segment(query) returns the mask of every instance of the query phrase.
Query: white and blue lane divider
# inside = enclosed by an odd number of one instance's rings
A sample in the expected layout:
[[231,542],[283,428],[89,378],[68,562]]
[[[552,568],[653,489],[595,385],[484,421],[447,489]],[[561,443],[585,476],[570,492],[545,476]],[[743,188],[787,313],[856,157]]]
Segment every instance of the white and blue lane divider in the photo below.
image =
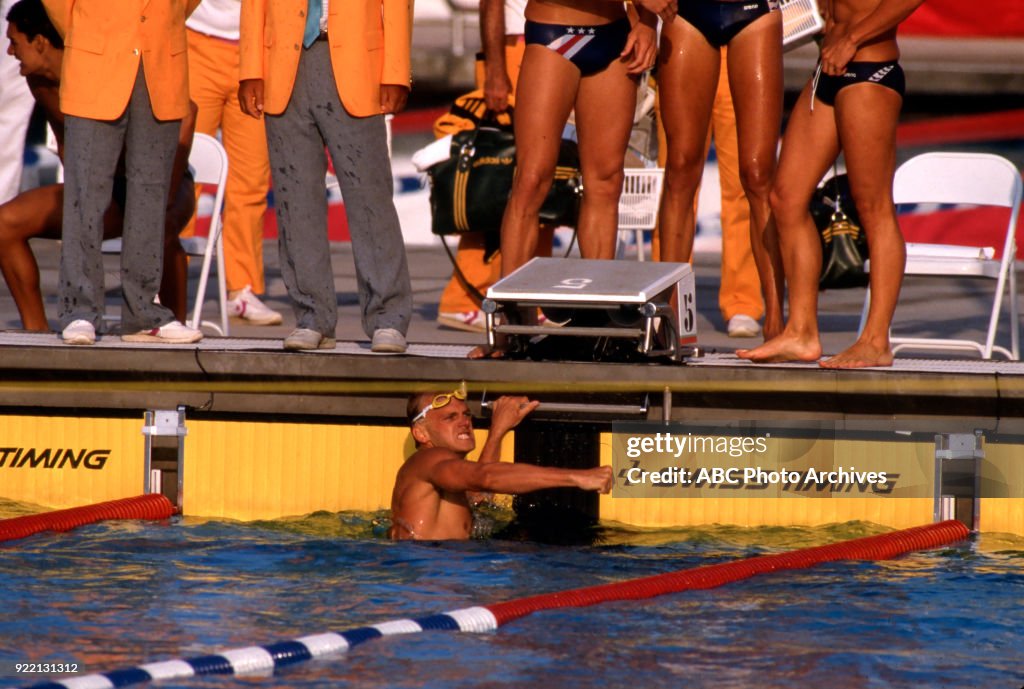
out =
[[155,681],[185,678],[204,675],[267,675],[280,668],[301,662],[342,653],[364,642],[383,637],[414,633],[431,630],[446,631],[481,632],[494,630],[499,626],[496,618],[486,607],[474,607],[434,615],[416,620],[408,619],[395,620],[342,632],[331,632],[307,636],[263,646],[255,646],[226,650],[213,655],[157,662],[105,673],[68,677],[33,685],[31,689],[110,689]]
[[493,631],[512,621],[542,610],[593,605],[610,601],[639,600],[685,590],[708,589],[757,575],[809,567],[819,563],[841,560],[877,560],[950,543],[966,538],[971,533],[961,522],[951,520],[944,522],[822,546],[722,563],[578,589],[549,593],[478,607],[467,608],[414,620],[402,619],[342,632],[313,635],[267,645],[235,649],[187,660],[162,661],[106,673],[65,678],[34,685],[28,689],[109,689],[147,682],[216,674],[265,675],[292,664],[340,653],[372,639],[431,630],[475,632]]

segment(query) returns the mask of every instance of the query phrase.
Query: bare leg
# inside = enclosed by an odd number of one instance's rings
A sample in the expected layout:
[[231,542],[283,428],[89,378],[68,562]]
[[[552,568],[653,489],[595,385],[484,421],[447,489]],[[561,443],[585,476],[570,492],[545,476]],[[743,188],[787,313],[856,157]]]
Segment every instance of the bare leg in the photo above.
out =
[[60,240],[63,203],[63,185],[57,184],[29,190],[0,206],[0,268],[16,304],[25,330],[36,331],[49,331],[49,327],[45,313],[40,288],[39,269],[28,239],[39,237]]
[[728,44],[728,75],[736,113],[741,183],[750,207],[750,226],[751,248],[758,271],[765,308],[764,336],[769,339],[781,333],[783,326],[782,298],[784,289],[781,258],[776,241],[765,235],[775,230],[770,221],[770,194],[776,171],[776,154],[781,126],[783,89],[782,82],[782,41],[781,12],[771,12],[744,29]]
[[797,361],[815,361],[822,355],[817,322],[817,298],[821,261],[820,238],[809,212],[809,204],[817,185],[839,154],[839,142],[832,108],[816,100],[814,112],[810,111],[811,93],[808,84],[794,106],[784,137],[778,169],[770,199],[772,215],[777,228],[783,266],[788,290],[789,318],[782,333],[754,349],[737,351],[738,356],[758,362]]
[[[539,232],[539,211],[553,181],[564,126],[573,107],[580,81],[579,69],[558,54],[541,45],[527,45],[517,87],[516,115],[514,119],[517,170],[501,226],[501,273],[503,277],[509,275],[536,255]],[[499,339],[494,349],[476,347],[469,353],[468,358],[502,357],[508,344]],[[536,318],[535,310],[522,316],[532,323]]]
[[576,100],[575,112],[584,190],[578,225],[578,235],[581,254],[584,258],[614,260],[617,243],[618,217],[618,204],[622,189],[624,159],[635,109],[636,80],[628,75],[623,64],[617,60],[600,73],[585,77],[581,81]]
[[865,83],[844,88],[837,97],[835,112],[846,160],[852,196],[869,243],[871,301],[864,330],[853,345],[839,354],[822,362],[824,368],[851,368],[892,365],[893,357],[889,340],[889,330],[898,299],[905,267],[905,244],[897,222],[891,191],[895,165],[895,134],[902,98],[895,92],[885,87]]
[[536,252],[539,224],[538,213],[552,183],[563,129],[573,105],[580,80],[579,69],[556,53],[540,45],[529,45],[526,49],[518,86],[515,122],[517,172],[503,219],[501,233],[502,275],[506,276],[525,264]]
[[720,51],[710,45],[694,27],[678,16],[672,24],[663,28],[661,48],[658,61],[658,87],[662,121],[664,125],[667,143],[664,184],[658,222],[661,261],[686,262],[691,260],[695,229],[694,198],[701,179],[707,153],[706,144],[711,112],[719,76],[721,62]]

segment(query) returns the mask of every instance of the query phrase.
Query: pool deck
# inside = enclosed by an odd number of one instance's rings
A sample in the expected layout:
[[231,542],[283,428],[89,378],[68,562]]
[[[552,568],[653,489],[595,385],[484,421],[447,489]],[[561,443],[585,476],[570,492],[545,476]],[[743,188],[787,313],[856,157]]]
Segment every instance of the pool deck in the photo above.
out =
[[[404,415],[404,399],[411,391],[464,379],[474,393],[522,392],[572,409],[555,415],[602,424],[614,420],[708,418],[927,419],[932,426],[938,418],[1009,432],[1024,427],[1024,363],[979,360],[975,357],[919,359],[900,355],[892,368],[845,371],[824,370],[814,364],[754,365],[736,358],[733,350],[758,344],[761,340],[728,338],[717,308],[718,254],[702,253],[697,258],[698,343],[706,354],[683,364],[468,360],[464,356],[483,336],[446,329],[436,325],[436,303],[450,271],[448,257],[437,247],[409,248],[415,304],[407,355],[374,355],[361,329],[350,247],[346,244],[331,245],[340,312],[337,349],[298,354],[282,351],[282,339],[295,325],[278,268],[276,246],[270,241],[265,248],[268,274],[267,303],[286,315],[281,326],[257,327],[231,321],[231,338],[208,337],[196,346],[128,345],[115,335],[105,335],[92,347],[63,346],[56,334],[0,332],[0,407],[10,413],[115,414],[185,406],[194,414],[277,418],[325,417],[358,423],[367,419],[395,423]],[[979,337],[988,318],[981,284],[975,293],[968,282],[915,280],[906,284],[897,314],[897,323],[905,323],[918,333]],[[835,353],[854,340],[863,292],[862,288],[821,293],[822,340],[826,353]],[[57,242],[36,242],[48,315],[55,317]],[[0,327],[15,328],[19,322],[10,296],[0,296]],[[108,311],[116,312],[120,294],[115,286],[108,290]],[[190,286],[194,292],[197,268],[193,265]]]

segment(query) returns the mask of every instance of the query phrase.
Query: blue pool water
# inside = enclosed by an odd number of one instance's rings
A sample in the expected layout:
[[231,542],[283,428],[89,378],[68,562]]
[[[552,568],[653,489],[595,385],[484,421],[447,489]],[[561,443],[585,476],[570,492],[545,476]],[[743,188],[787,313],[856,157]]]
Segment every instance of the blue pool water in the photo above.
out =
[[[588,547],[561,547],[495,540],[445,544],[390,543],[380,538],[379,515],[320,515],[296,521],[249,524],[184,521],[165,523],[115,522],[90,526],[65,534],[44,534],[0,546],[0,686],[26,686],[46,677],[14,673],[15,662],[77,662],[80,673],[104,672],[158,660],[195,657],[218,651],[501,601],[527,595],[605,583],[861,536],[882,530],[861,523],[814,529],[742,529],[722,527],[663,531],[605,530],[602,544]],[[985,536],[972,542],[883,562],[843,562],[764,576],[710,590],[685,592],[648,600],[536,613],[488,634],[432,632],[375,640],[329,659],[296,664],[272,678],[206,677],[163,683],[160,687],[362,687],[799,687],[1020,687],[1024,682],[1024,538]]]

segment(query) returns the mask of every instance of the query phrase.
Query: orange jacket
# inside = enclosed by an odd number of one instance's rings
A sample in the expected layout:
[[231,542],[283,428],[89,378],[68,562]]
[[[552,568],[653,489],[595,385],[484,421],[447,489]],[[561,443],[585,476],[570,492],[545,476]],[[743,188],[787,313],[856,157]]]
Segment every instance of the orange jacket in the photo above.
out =
[[[411,0],[329,0],[327,25],[332,65],[339,96],[348,113],[360,117],[380,114],[380,85],[385,84],[408,86],[410,82]],[[274,115],[279,114],[287,107],[296,77],[304,32],[307,0],[243,0],[241,15],[240,57],[240,79],[264,79],[264,112]]]
[[189,102],[185,21],[201,0],[43,0],[50,17],[65,41],[60,93],[62,111],[66,114],[98,120],[113,120],[122,115],[128,104],[141,59],[154,115],[160,120],[182,119],[188,112]]

